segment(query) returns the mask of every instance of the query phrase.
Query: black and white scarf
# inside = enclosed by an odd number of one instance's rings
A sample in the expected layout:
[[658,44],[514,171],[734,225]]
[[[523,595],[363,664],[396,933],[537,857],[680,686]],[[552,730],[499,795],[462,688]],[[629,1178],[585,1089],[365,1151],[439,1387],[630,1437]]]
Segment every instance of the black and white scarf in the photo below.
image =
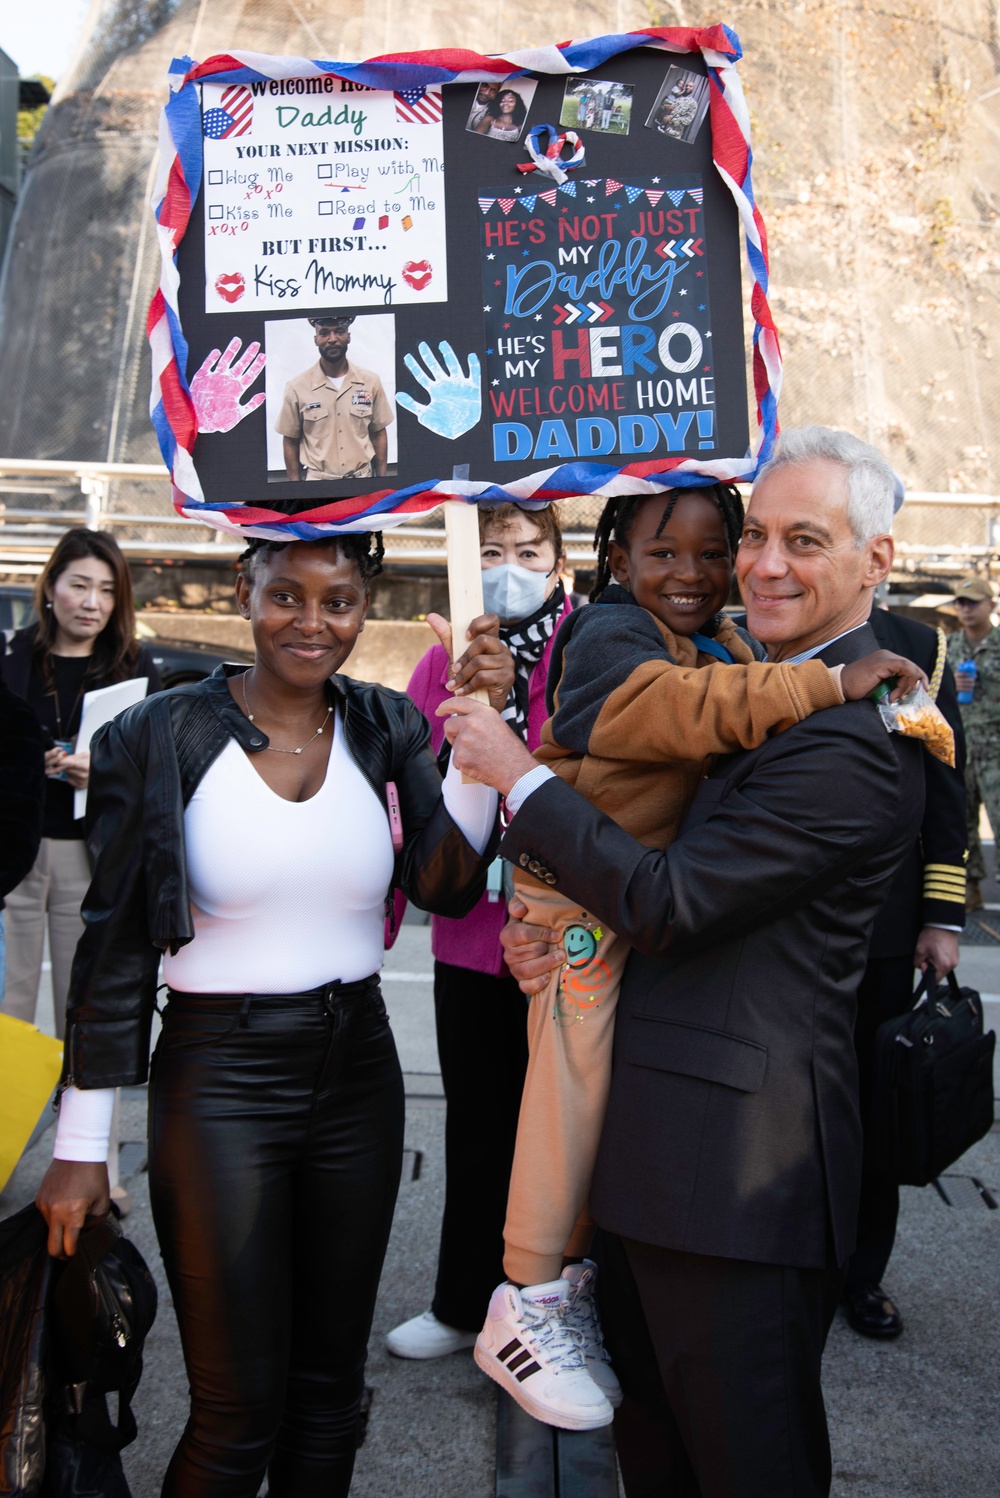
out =
[[541,659],[565,606],[565,593],[562,581],[558,581],[552,594],[534,614],[523,620],[500,628],[500,638],[510,651],[514,661],[515,671],[514,682],[501,716],[522,740],[526,741],[528,720],[530,675],[533,669]]

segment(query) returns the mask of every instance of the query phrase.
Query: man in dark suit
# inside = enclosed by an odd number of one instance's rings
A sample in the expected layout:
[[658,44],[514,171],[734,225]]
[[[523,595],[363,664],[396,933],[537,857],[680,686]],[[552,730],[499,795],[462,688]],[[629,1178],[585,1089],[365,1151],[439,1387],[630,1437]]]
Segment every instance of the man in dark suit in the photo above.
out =
[[848,1265],[843,1298],[844,1315],[855,1331],[874,1338],[892,1339],[904,1329],[899,1310],[880,1285],[892,1254],[899,1208],[899,1185],[879,1169],[872,1111],[876,1031],[883,1022],[906,1012],[913,1005],[914,969],[931,965],[942,979],[959,963],[958,935],[965,921],[966,802],[964,776],[964,737],[953,672],[947,662],[944,632],[878,607],[868,620],[879,644],[909,658],[925,670],[936,702],[956,734],[956,765],[954,769],[928,754],[924,758],[926,801],[918,838],[909,849],[875,921],[865,972],[859,990],[855,1037],[859,1068],[862,1119],[865,1137],[856,1246]]
[[[591,1203],[598,1224],[620,1240],[655,1351],[663,1394],[640,1412],[656,1451],[620,1431],[619,1448],[629,1498],[818,1498],[830,1491],[830,1453],[820,1381],[821,1355],[854,1241],[862,1141],[853,1035],[856,996],[874,916],[919,827],[924,800],[921,745],[887,733],[873,705],[863,700],[815,714],[757,749],[721,759],[702,783],[680,837],[665,854],[643,847],[542,767],[531,768],[519,741],[501,736],[485,708],[460,701],[447,728],[458,768],[499,788],[514,814],[500,851],[554,881],[563,894],[594,912],[632,946],[619,1003],[611,1094]],[[818,657],[834,667],[876,648],[868,621],[874,589],[891,567],[892,471],[875,450],[843,433],[810,427],[788,435],[754,490],[736,563],[750,628],[776,661]],[[548,972],[560,959],[539,954],[537,928],[514,929],[507,937],[508,963],[525,983]]]

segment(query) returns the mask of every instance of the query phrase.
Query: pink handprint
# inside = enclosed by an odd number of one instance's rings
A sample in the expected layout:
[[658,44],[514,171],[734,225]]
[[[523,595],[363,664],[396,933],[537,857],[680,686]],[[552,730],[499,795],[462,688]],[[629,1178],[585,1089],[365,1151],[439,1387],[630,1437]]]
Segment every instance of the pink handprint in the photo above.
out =
[[261,392],[244,404],[240,404],[240,397],[255,381],[265,366],[267,356],[259,352],[260,343],[252,342],[234,366],[233,361],[241,346],[241,340],[234,336],[221,356],[218,349],[213,348],[191,380],[190,391],[198,421],[198,429],[200,433],[228,432],[265,401],[265,393]]

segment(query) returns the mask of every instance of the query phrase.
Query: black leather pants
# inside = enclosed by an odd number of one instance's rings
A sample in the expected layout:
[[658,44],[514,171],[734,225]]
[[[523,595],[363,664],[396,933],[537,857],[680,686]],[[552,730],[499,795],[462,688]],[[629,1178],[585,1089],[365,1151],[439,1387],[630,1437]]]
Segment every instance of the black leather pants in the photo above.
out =
[[173,1498],[254,1498],[267,1471],[271,1498],[341,1498],[350,1490],[367,1343],[400,1175],[404,1108],[400,1066],[376,980],[308,994],[269,996],[171,994],[151,1075],[149,1169],[153,1214],[176,1311],[191,1390],[191,1414],[164,1481],[163,1494]]

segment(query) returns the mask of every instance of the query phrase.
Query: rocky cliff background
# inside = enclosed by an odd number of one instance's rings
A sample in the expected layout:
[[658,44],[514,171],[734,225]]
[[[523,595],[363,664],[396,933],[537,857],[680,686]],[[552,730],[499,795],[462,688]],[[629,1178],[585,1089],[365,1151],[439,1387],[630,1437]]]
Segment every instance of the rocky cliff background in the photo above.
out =
[[731,0],[723,6],[686,0],[616,0],[576,4],[467,0],[461,6],[430,0],[93,0],[88,24],[34,147],[0,297],[0,455],[126,462],[155,462],[156,449],[147,414],[149,374],[143,322],[158,270],[148,202],[167,62],[175,54],[205,55],[231,47],[336,58],[447,44],[492,51],[655,24],[729,23],[747,52],[742,72],[755,129],[755,186],[769,228],[773,301],[787,361],[782,423],[816,420],[848,427],[884,448],[911,488],[994,494],[1000,484],[997,413],[1000,316],[1000,0],[912,0],[909,5],[852,0]]

